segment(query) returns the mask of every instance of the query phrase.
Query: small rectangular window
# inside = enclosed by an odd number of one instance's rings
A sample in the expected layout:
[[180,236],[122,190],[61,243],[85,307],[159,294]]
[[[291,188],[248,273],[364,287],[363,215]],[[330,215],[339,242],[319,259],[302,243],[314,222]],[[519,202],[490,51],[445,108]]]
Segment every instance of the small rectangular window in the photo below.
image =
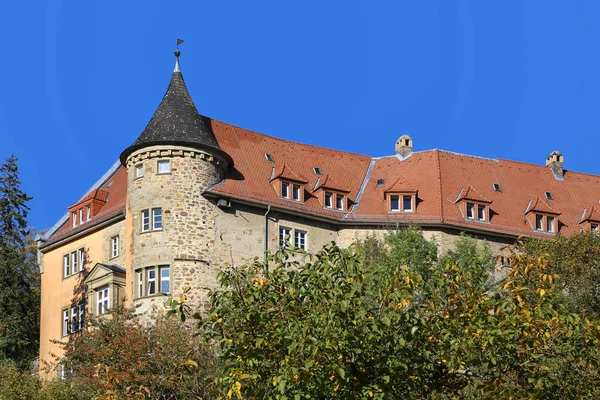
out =
[[536,214],[535,217],[535,229],[538,230],[543,230],[543,216],[538,214]]
[[160,276],[160,291],[163,293],[170,293],[170,267],[168,266],[159,266]]
[[85,267],[85,250],[86,249],[82,248],[78,250],[79,256],[80,271],[83,271]]
[[156,294],[156,272],[155,268],[151,268],[147,270],[147,278],[148,276],[147,283],[147,295],[152,295]]
[[117,257],[119,254],[119,236],[115,236],[111,238],[111,258]]
[[64,277],[68,277],[70,274],[70,255],[68,254],[64,256],[63,257],[63,263],[64,273]]
[[291,230],[290,228],[283,227],[279,227],[279,247],[289,247]]
[[411,212],[412,210],[412,196],[405,196],[407,195],[403,196],[403,211],[407,212]]
[[546,230],[549,232],[555,232],[555,218],[551,216],[547,216],[547,218],[546,222],[547,222],[546,226]]
[[281,185],[281,196],[284,198],[289,198],[289,184],[286,182],[282,182]]
[[71,262],[72,270],[71,274],[75,274],[75,273],[79,272],[78,267],[78,255],[76,251],[72,251],[74,252],[71,252]]
[[344,196],[339,194],[336,194],[336,209],[339,210],[343,210],[344,208]]
[[85,222],[84,219],[83,208],[79,209],[79,219],[80,223],[84,223]]
[[474,204],[472,203],[467,203],[466,206],[466,212],[467,218],[472,219],[474,218]]
[[293,200],[297,201],[301,201],[300,192],[300,186],[296,185],[293,185],[292,192],[292,194]]
[[64,308],[63,313],[62,333],[62,336],[67,336],[69,333],[69,310]]
[[88,220],[88,222],[91,218],[91,205],[87,205],[89,206],[86,206],[86,220]]
[[170,166],[170,161],[168,160],[159,160],[158,162],[157,173],[159,174],[163,174],[168,173],[171,171]]
[[390,196],[390,211],[400,211],[399,200],[399,196],[395,195],[396,196]]
[[77,226],[77,216],[76,212],[72,212],[72,226],[75,227]]
[[384,179],[377,179],[376,182],[376,186],[382,186],[384,183]]
[[478,211],[478,220],[484,221],[486,220],[485,213],[485,206],[482,205],[478,205],[477,209]]
[[294,239],[294,246],[299,249],[306,250],[306,232],[304,231],[299,230],[295,230]]
[[545,194],[546,199],[549,200],[553,200],[553,196],[551,192],[546,191]]
[[333,208],[333,194],[330,192],[325,192],[325,207],[328,208]]
[[139,297],[143,297],[144,294],[143,289],[143,270],[138,270],[136,271],[137,279],[137,296]]
[[140,178],[144,176],[144,172],[143,165],[140,164],[135,167],[135,174],[136,178]]
[[496,183],[493,184],[494,191],[498,192],[502,192],[500,184]]
[[150,215],[149,210],[144,210],[141,212],[142,216],[142,232],[145,232],[150,230]]
[[162,209],[160,208],[154,208],[156,209],[152,209],[153,219],[153,230],[158,230],[162,229]]
[[78,308],[79,307],[75,306],[71,308],[71,317],[70,322],[71,332],[76,332],[80,329],[77,328],[79,327],[78,320]]

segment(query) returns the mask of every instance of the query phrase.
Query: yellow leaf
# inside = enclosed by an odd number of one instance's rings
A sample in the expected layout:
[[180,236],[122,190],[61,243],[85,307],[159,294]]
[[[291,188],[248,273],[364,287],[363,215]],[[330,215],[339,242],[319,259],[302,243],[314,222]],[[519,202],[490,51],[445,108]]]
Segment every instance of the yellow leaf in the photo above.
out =
[[193,360],[189,359],[183,364],[191,366],[198,367],[198,363]]
[[547,292],[543,289],[540,289],[540,292],[539,293],[542,298],[545,294]]

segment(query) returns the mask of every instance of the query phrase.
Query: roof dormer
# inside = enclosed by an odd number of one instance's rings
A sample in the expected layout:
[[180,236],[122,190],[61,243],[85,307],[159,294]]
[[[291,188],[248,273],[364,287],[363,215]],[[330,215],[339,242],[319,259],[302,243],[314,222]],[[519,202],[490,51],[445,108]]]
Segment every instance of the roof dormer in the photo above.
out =
[[465,219],[483,222],[490,222],[490,207],[491,201],[485,197],[470,184],[466,189],[462,188],[455,201],[461,213]]
[[72,228],[83,224],[87,222],[97,215],[100,210],[108,200],[108,192],[100,189],[95,189],[74,205],[68,208],[71,221]]
[[388,212],[414,212],[416,209],[417,201],[417,189],[413,186],[401,176],[399,178],[384,190],[384,198],[387,202],[387,208]]
[[559,229],[559,222],[558,218],[561,213],[539,197],[534,200],[530,200],[524,214],[533,230],[541,232],[554,233],[558,233]]
[[584,231],[589,231],[598,232],[600,224],[600,212],[597,207],[594,206],[584,209],[581,219],[579,222],[579,224]]
[[351,192],[345,188],[329,175],[327,175],[322,179],[318,180],[313,191],[317,196],[324,208],[334,210],[343,211],[348,208],[348,194]]
[[296,173],[288,166],[285,163],[284,165],[275,170],[273,176],[270,181],[273,185],[280,198],[301,202],[304,202],[304,197],[305,185],[309,182]]

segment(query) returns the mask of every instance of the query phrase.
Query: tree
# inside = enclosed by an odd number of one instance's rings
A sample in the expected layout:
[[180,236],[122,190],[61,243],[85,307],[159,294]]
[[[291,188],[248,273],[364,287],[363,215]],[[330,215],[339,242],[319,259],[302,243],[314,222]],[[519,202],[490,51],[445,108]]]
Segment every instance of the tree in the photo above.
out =
[[[410,235],[396,236],[386,247],[380,244],[357,253],[354,248],[342,249],[332,244],[313,255],[297,250],[282,250],[268,256],[267,260],[221,271],[219,276],[221,287],[209,293],[212,309],[210,315],[197,317],[205,339],[220,344],[220,369],[216,382],[222,396],[238,398],[318,399],[379,398],[597,398],[600,393],[599,360],[600,320],[570,312],[560,301],[558,278],[549,274],[549,264],[543,256],[530,257],[514,248],[511,273],[503,283],[493,283],[476,274],[476,270],[486,274],[489,267],[488,251],[463,238],[462,244],[432,265],[430,257],[397,257],[412,243],[421,243],[414,230]],[[186,311],[186,302],[172,299],[171,304],[181,317]]]
[[39,274],[36,261],[36,249],[27,225],[27,216],[29,208],[26,203],[31,199],[20,188],[18,173],[17,158],[12,155],[0,168],[0,359],[12,359],[22,367],[27,367],[27,364],[37,356],[39,335],[39,323],[40,293]]
[[71,385],[91,396],[100,396],[105,399],[135,398],[168,399],[190,398],[207,399],[211,388],[210,380],[206,378],[214,373],[215,359],[209,347],[200,345],[194,335],[186,327],[160,317],[152,327],[145,326],[130,310],[121,309],[113,312],[108,316],[90,317],[87,322],[87,329],[81,333],[73,336],[64,346],[65,353],[52,368],[64,368],[70,376]]

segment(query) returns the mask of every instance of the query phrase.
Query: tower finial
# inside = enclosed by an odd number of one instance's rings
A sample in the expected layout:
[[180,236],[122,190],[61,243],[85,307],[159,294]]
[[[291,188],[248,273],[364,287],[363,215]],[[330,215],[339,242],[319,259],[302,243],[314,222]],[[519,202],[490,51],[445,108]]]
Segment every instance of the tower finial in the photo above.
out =
[[179,60],[180,52],[178,47],[181,43],[185,42],[183,40],[178,38],[176,41],[176,49],[174,53],[174,54],[176,58],[176,62],[174,72],[180,72]]

